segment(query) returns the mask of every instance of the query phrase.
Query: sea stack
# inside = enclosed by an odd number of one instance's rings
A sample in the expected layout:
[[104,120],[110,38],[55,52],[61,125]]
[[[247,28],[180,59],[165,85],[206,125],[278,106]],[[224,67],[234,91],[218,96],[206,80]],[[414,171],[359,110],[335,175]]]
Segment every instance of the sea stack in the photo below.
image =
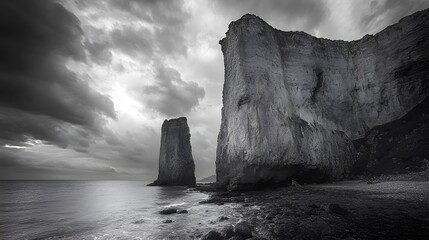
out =
[[[345,41],[317,38],[303,32],[283,32],[272,27],[260,18],[249,14],[230,24],[226,37],[220,41],[224,56],[225,74],[221,128],[218,137],[216,164],[217,183],[232,189],[244,188],[263,183],[296,181],[301,182],[318,182],[344,179],[352,174],[356,166],[363,172],[380,156],[384,157],[384,163],[399,168],[412,158],[416,165],[422,164],[428,156],[428,123],[427,118],[429,87],[429,9],[406,17],[375,35],[367,35],[356,41]],[[420,126],[409,120],[410,125],[398,132],[403,117],[414,109],[413,114],[418,116]],[[389,123],[391,127],[380,128]]]
[[152,186],[174,186],[193,185],[196,183],[195,172],[195,168],[190,141],[190,132],[186,117],[182,117],[175,119],[165,120],[163,123],[161,133],[161,142],[159,160],[159,170],[158,179],[149,185]]

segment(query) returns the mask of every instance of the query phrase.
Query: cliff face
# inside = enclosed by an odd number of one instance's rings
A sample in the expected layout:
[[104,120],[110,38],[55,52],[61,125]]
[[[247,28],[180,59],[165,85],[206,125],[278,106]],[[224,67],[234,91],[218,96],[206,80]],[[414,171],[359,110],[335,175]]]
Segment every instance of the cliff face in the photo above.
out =
[[373,36],[368,35],[357,41],[336,41],[316,38],[302,32],[283,32],[273,28],[256,16],[246,15],[237,21],[230,24],[226,38],[220,41],[224,56],[225,72],[221,129],[218,138],[216,165],[217,182],[232,188],[243,187],[248,183],[277,182],[291,179],[312,182],[341,179],[349,175],[350,171],[357,161],[358,150],[353,142],[366,137],[371,128],[399,119],[428,96],[429,60],[429,10],[414,13]]
[[150,185],[192,185],[196,183],[195,172],[195,168],[190,141],[190,133],[186,117],[182,117],[177,119],[165,120],[162,126],[160,151],[159,162],[159,172],[158,179]]

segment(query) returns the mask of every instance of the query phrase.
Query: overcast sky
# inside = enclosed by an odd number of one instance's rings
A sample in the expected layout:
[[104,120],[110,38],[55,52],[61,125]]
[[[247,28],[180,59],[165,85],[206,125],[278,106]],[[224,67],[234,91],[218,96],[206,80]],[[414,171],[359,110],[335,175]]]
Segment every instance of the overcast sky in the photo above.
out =
[[320,37],[333,39],[354,40],[379,31],[409,14],[429,7],[429,0],[358,1],[334,0],[317,1],[305,0],[277,0],[273,1],[241,0],[192,0],[106,0],[94,1],[84,0],[44,1],[28,0],[1,0],[0,5],[0,179],[131,179],[154,180],[157,175],[161,124],[164,119],[186,116],[191,130],[191,139],[197,179],[214,174],[216,145],[220,124],[223,77],[223,58],[218,41],[224,37],[230,22],[236,20],[246,13],[256,14],[276,28],[286,31],[299,30]]

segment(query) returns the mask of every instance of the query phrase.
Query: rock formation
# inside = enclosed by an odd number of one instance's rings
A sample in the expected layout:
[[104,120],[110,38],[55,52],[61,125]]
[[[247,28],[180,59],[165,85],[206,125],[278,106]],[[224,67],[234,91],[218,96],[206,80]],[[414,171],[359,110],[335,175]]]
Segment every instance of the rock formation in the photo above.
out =
[[196,181],[199,182],[216,182],[216,175],[212,175],[210,176]]
[[[300,182],[313,182],[342,179],[349,176],[352,170],[358,165],[359,153],[362,143],[356,144],[359,140],[364,141],[373,128],[397,120],[428,98],[429,58],[429,9],[404,18],[394,25],[388,27],[376,35],[366,35],[362,39],[350,42],[317,38],[303,32],[283,32],[273,28],[257,16],[247,14],[240,19],[230,24],[226,37],[220,43],[224,55],[225,73],[221,129],[218,138],[216,165],[217,183],[232,188],[241,188],[249,184],[269,182],[278,182],[294,179]],[[388,147],[401,147],[400,144]],[[366,152],[375,150],[366,148]]]
[[193,185],[196,183],[195,172],[195,168],[190,141],[190,131],[185,117],[175,119],[165,120],[162,126],[161,135],[161,142],[159,160],[159,172],[158,179],[150,185],[163,186]]

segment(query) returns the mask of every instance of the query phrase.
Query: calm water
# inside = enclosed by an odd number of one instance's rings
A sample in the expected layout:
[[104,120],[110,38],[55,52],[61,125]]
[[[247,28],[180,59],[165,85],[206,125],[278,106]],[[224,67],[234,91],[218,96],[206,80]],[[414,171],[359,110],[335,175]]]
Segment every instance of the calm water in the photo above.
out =
[[[0,181],[0,239],[190,239],[197,238],[213,229],[219,230],[224,225],[239,221],[240,216],[234,211],[235,205],[228,204],[221,206],[197,203],[209,196],[202,193],[189,191],[181,187],[147,187],[145,182],[131,181]],[[187,209],[189,214],[160,215],[158,211],[169,206],[174,206],[180,209]],[[219,216],[227,216],[231,218],[227,221],[218,222]],[[168,219],[172,220],[172,223],[162,223]]]

